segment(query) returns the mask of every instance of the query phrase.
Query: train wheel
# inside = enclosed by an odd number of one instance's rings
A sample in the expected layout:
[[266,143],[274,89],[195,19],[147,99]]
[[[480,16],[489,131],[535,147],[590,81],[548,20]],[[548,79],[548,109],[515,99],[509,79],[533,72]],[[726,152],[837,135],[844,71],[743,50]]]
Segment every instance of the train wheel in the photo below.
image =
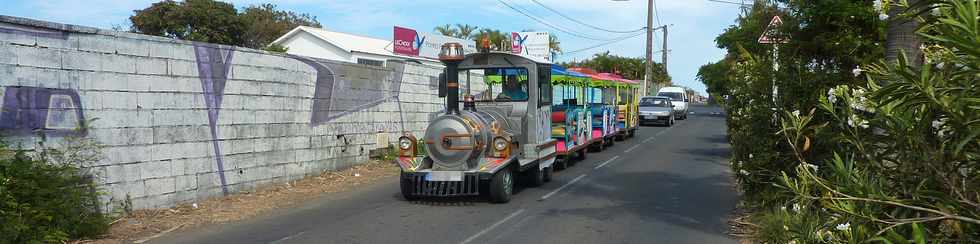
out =
[[544,182],[548,182],[552,181],[553,172],[554,164],[553,166],[545,168],[544,172],[543,177]]
[[537,166],[533,168],[528,170],[523,173],[524,178],[527,184],[532,187],[538,187],[544,184],[544,170],[541,169],[537,167]]
[[402,176],[400,182],[402,196],[407,200],[410,201],[414,201],[419,199],[419,196],[414,195],[412,191],[415,182],[410,181],[406,181],[404,176],[405,172],[401,172]]
[[511,196],[513,192],[514,183],[513,176],[512,172],[510,168],[504,168],[496,173],[491,179],[489,188],[489,197],[491,202],[496,203],[505,203],[510,201]]
[[582,149],[584,150],[579,150],[577,153],[577,160],[581,161],[586,159],[587,157],[587,150]]

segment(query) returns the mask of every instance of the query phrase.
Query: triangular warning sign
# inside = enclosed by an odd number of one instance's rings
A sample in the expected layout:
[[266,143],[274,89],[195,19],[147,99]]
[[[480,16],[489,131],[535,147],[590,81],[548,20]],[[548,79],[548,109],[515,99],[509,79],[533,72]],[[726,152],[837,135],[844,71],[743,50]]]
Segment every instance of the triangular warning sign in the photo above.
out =
[[769,24],[758,40],[759,43],[766,44],[786,43],[789,40],[780,39],[778,35],[778,29],[783,23],[780,17],[778,15],[773,17]]

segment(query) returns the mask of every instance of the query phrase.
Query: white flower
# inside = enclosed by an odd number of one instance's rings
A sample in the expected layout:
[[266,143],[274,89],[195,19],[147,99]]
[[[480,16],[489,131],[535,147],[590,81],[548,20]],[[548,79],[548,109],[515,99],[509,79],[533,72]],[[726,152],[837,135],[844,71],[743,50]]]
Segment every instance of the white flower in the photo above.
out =
[[863,120],[859,123],[859,127],[860,127],[864,129],[870,128],[869,127],[869,122],[867,121]]
[[855,126],[855,122],[854,122],[853,118],[848,118],[847,124],[851,127],[854,127]]
[[873,4],[874,9],[879,12],[881,12],[885,9],[883,9],[883,4],[881,0],[875,0]]
[[942,62],[940,62],[936,64],[937,68],[942,69],[944,68],[944,63]]
[[815,172],[817,172],[819,168],[819,166],[813,164],[805,163],[805,167],[806,166],[810,168]]
[[793,114],[795,117],[799,117],[800,115],[800,111],[798,110],[794,110]]
[[836,93],[835,88],[831,88],[827,93],[828,97],[828,100],[832,103],[836,103],[837,100],[835,94],[836,96]]
[[799,212],[801,210],[801,206],[797,203],[794,203],[793,206],[793,211],[795,212]]
[[939,16],[943,13],[942,12],[939,6],[935,4],[933,5],[933,9],[931,10],[931,14],[935,16]]
[[842,231],[846,231],[850,229],[850,224],[848,223],[844,223],[842,224],[838,224],[836,227],[836,229]]
[[860,75],[864,70],[863,70],[859,67],[857,67],[852,70],[852,74],[856,77]]
[[751,159],[755,156],[754,155],[750,153],[749,156],[750,160]]
[[782,205],[781,210],[785,211],[787,209],[785,208],[787,207],[783,206]]
[[889,17],[889,15],[882,13],[880,14],[878,15],[880,16],[878,16],[880,20],[887,20]]
[[749,172],[743,169],[744,170],[740,170],[740,174],[747,176],[751,175],[750,174]]

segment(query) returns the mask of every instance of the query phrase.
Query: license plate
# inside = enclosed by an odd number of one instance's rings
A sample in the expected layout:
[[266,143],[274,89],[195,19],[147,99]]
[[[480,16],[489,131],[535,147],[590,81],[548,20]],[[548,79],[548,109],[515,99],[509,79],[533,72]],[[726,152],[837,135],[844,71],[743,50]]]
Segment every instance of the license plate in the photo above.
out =
[[439,171],[429,172],[425,177],[425,181],[463,181],[463,172],[457,172],[447,171],[443,172]]
[[647,115],[643,117],[646,119],[657,119],[657,116],[651,115]]

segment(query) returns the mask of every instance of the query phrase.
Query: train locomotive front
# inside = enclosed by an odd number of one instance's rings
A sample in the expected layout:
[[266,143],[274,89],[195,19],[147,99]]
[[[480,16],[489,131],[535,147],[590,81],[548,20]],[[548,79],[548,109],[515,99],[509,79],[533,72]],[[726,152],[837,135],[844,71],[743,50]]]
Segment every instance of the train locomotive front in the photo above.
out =
[[[550,71],[539,67],[550,68],[550,64],[507,53],[477,53],[464,56],[460,53],[454,53],[453,42],[444,46],[440,59],[446,64],[445,79],[440,86],[440,96],[446,94],[446,111],[430,120],[421,139],[407,133],[398,140],[399,156],[396,161],[401,168],[400,184],[402,195],[410,201],[425,197],[485,196],[493,202],[500,203],[509,201],[518,177],[532,186],[537,186],[550,179],[555,155],[554,149],[555,141],[550,138],[550,102],[544,103],[540,101],[550,101],[550,84],[540,85],[539,79],[550,77]],[[493,70],[516,67],[527,72],[520,76],[526,80],[526,99],[478,100],[469,93],[470,84],[467,78],[467,90],[463,95],[463,109],[459,108],[460,85],[458,79],[460,69],[488,71],[479,75],[490,77]],[[483,97],[492,97],[491,94],[479,94]]]

